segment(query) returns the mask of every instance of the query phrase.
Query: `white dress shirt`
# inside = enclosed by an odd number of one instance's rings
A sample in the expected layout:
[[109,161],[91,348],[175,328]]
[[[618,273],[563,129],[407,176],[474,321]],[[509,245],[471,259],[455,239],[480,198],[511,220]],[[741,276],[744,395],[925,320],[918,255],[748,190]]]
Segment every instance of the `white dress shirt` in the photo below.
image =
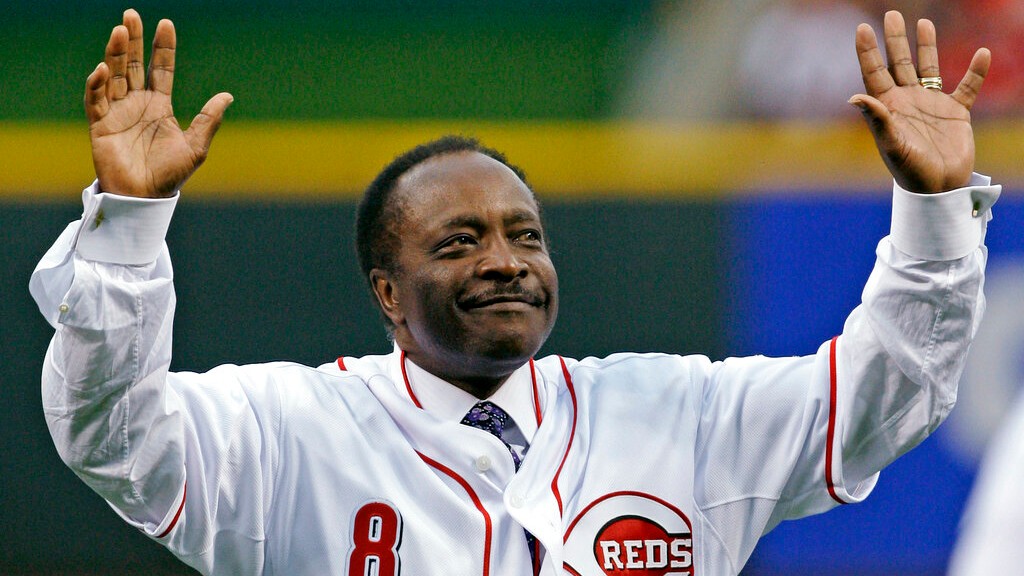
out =
[[[408,381],[405,389],[396,382],[396,388],[428,412],[446,421],[460,422],[477,402],[487,400],[497,405],[510,415],[512,420],[504,429],[502,439],[513,447],[519,457],[524,457],[537,431],[538,419],[535,407],[535,390],[532,384],[533,368],[530,362],[511,374],[506,382],[488,398],[481,399],[429,373],[410,360],[405,359]],[[545,404],[538,394],[537,401],[542,411]]]

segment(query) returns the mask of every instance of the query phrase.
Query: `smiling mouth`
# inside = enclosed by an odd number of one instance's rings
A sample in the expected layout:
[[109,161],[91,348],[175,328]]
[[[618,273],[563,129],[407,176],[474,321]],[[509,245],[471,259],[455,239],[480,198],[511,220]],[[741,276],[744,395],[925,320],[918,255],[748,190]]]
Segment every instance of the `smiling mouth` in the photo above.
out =
[[466,310],[484,309],[496,311],[516,311],[531,308],[544,307],[544,299],[536,295],[526,292],[509,294],[490,294],[469,298],[459,303],[459,307]]

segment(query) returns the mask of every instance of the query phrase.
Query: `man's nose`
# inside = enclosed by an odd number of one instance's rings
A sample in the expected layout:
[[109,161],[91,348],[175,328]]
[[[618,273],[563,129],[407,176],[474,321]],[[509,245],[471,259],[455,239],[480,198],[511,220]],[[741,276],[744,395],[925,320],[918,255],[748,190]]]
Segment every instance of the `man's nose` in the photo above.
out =
[[526,261],[515,253],[515,249],[507,239],[501,239],[489,243],[486,250],[477,267],[478,276],[485,278],[498,278],[510,280],[519,277],[527,276],[528,268]]

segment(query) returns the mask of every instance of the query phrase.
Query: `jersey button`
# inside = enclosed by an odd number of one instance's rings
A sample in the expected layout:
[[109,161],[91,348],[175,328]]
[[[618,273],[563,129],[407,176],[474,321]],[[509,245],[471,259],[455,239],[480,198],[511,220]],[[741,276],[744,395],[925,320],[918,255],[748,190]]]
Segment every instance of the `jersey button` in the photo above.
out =
[[519,508],[523,506],[525,502],[525,498],[522,493],[516,492],[511,495],[510,500],[510,505],[515,508]]
[[485,472],[491,469],[492,465],[491,459],[488,456],[484,455],[479,457],[475,459],[475,466],[478,472]]

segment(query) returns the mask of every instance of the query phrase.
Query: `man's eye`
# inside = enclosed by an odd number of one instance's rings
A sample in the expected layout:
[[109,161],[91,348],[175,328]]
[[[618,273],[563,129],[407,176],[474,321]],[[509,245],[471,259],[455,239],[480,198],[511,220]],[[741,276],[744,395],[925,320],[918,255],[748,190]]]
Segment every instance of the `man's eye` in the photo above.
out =
[[523,232],[516,236],[515,240],[520,242],[537,243],[541,243],[541,237],[540,233],[534,230],[528,230]]
[[444,245],[447,246],[457,246],[470,245],[475,243],[475,239],[467,234],[461,234],[453,237],[448,240]]

